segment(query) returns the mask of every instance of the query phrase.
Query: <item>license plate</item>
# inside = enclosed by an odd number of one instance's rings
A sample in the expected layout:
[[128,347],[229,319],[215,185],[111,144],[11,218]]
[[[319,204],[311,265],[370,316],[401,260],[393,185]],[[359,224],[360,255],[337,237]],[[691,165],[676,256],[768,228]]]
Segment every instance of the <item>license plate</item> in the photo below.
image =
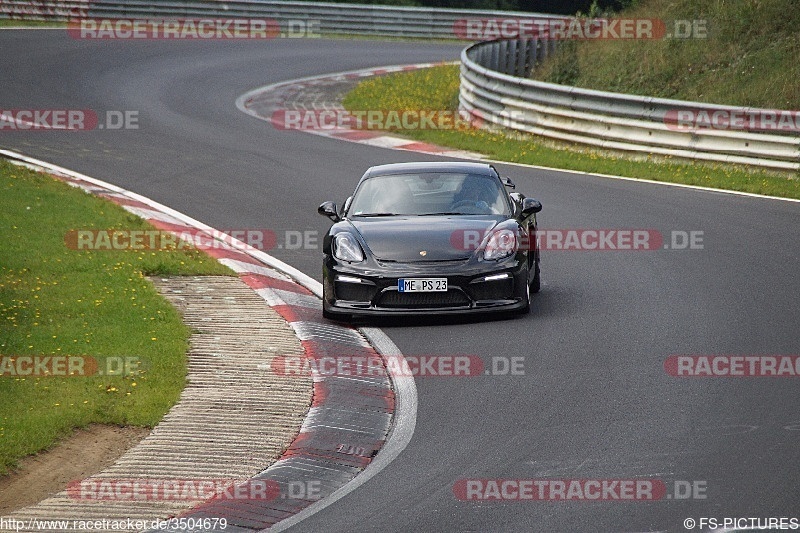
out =
[[398,279],[398,292],[447,292],[447,278],[428,278],[406,279]]

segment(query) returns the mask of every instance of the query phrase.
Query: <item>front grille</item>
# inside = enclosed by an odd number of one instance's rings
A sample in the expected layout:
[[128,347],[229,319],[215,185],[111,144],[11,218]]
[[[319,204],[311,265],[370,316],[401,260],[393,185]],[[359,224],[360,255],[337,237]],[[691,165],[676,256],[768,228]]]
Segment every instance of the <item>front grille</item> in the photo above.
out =
[[394,291],[386,291],[380,298],[378,302],[378,307],[393,308],[413,308],[417,309],[432,308],[444,308],[451,307],[468,306],[470,302],[468,297],[460,291],[453,290],[449,290],[445,292],[424,292],[414,293]]
[[335,282],[335,295],[337,299],[348,301],[369,302],[374,295],[376,288],[373,284],[362,283]]
[[377,261],[380,265],[393,268],[406,267],[410,267],[414,269],[441,271],[442,268],[446,268],[457,267],[463,265],[469,261],[469,258],[465,258],[461,259],[445,260],[423,261],[395,261],[382,259]]

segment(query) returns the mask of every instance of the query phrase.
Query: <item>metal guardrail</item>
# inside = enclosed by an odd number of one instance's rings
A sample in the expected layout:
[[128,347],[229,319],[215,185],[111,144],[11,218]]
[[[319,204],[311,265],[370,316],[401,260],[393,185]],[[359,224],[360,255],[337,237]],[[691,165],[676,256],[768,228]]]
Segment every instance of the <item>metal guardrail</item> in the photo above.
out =
[[774,111],[612,93],[535,81],[527,78],[538,57],[531,50],[548,50],[550,46],[523,39],[514,41],[489,41],[468,46],[461,54],[460,106],[484,123],[565,141],[595,146],[600,148],[717,162],[736,163],[783,170],[800,170],[800,138],[797,134],[768,133],[701,127],[676,127],[674,119],[680,111],[694,113],[701,110],[748,114],[770,113]]
[[465,9],[453,9],[308,2],[263,0],[204,1],[168,0],[63,0],[59,1],[15,0],[0,0],[0,18],[20,18],[46,20],[66,20],[72,18],[201,18],[266,18],[279,22],[311,21],[320,23],[314,29],[323,34],[344,34],[445,39],[460,39],[456,23],[471,19],[498,18],[558,18],[554,15]]

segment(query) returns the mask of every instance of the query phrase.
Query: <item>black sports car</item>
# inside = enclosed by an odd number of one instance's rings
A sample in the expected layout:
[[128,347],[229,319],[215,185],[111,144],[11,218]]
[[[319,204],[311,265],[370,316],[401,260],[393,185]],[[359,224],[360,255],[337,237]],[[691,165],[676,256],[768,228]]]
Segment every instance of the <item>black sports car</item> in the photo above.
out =
[[515,188],[510,179],[501,176],[493,166],[487,164],[454,162],[438,163],[425,162],[382,165],[370,168],[359,181],[354,192],[339,210],[334,202],[324,202],[317,211],[334,222],[323,242],[323,312],[325,317],[342,319],[363,315],[416,315],[420,314],[504,311],[528,312],[531,292],[538,292],[540,283],[539,254],[536,244],[536,215],[542,208],[540,201],[506,190]]

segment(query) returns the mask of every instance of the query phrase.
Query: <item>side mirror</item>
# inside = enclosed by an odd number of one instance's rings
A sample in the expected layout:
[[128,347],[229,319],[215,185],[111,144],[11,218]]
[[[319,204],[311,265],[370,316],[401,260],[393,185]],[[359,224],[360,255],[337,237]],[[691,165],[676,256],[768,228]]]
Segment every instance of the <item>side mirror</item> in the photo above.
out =
[[540,212],[542,209],[542,204],[537,200],[533,198],[525,198],[522,203],[522,216],[527,217],[533,214]]
[[328,201],[321,204],[318,209],[318,213],[328,218],[334,222],[338,222],[341,220],[337,211],[337,208],[335,203],[331,201]]
[[506,177],[500,177],[501,181],[505,187],[507,187],[511,189],[515,189],[515,185],[511,180],[510,178]]

